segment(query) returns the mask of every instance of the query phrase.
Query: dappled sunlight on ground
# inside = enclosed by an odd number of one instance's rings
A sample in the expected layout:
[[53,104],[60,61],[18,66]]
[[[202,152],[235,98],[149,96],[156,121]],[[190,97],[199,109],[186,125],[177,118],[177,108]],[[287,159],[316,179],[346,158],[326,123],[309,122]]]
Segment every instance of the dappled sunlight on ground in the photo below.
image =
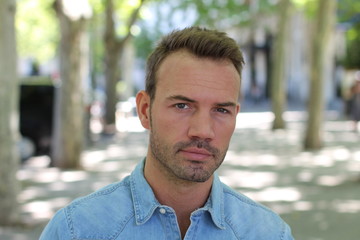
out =
[[256,201],[265,203],[266,202],[280,202],[278,201],[287,202],[293,202],[298,201],[301,199],[301,195],[302,195],[299,189],[291,187],[278,188],[272,187],[270,187],[258,192],[245,192],[243,193]]
[[39,201],[33,201],[22,205],[22,211],[27,214],[28,221],[32,221],[32,225],[35,218],[36,221],[42,221],[47,220],[53,216],[55,212],[54,209],[58,209],[64,206],[69,203],[72,199],[70,198],[60,197],[62,198],[54,198],[49,200]]
[[251,128],[255,128],[268,129],[272,122],[274,118],[273,113],[269,112],[258,112],[256,113],[239,113],[237,117],[236,129]]
[[[220,178],[227,184],[243,194],[262,203],[280,214],[290,225],[296,239],[305,240],[337,240],[341,239],[352,240],[359,239],[360,228],[353,227],[360,221],[360,135],[351,131],[351,122],[340,120],[334,112],[327,113],[327,120],[324,124],[324,147],[317,151],[303,151],[302,146],[306,114],[300,111],[284,113],[287,124],[287,130],[270,131],[273,118],[273,114],[269,112],[257,113],[240,113],[233,138],[225,161],[218,171]],[[64,206],[75,198],[86,195],[108,184],[121,180],[131,172],[135,166],[146,154],[148,137],[146,131],[140,131],[139,121],[125,119],[118,127],[119,133],[113,138],[105,137],[84,152],[82,156],[83,170],[67,171],[47,167],[50,161],[49,157],[39,157],[31,159],[22,166],[17,175],[22,188],[19,198],[23,219],[32,226],[28,228],[0,228],[0,239],[17,240],[37,240],[44,225],[58,209]]]
[[343,202],[344,201],[338,201],[334,202],[334,207],[338,212],[343,213],[360,213],[360,200],[356,199],[358,200],[347,200]]
[[220,177],[222,181],[228,185],[233,187],[236,188],[247,188],[262,189],[266,187],[273,186],[277,181],[277,174],[272,172],[257,172],[249,171],[235,170],[227,169],[229,170],[225,170],[221,171],[221,175]]

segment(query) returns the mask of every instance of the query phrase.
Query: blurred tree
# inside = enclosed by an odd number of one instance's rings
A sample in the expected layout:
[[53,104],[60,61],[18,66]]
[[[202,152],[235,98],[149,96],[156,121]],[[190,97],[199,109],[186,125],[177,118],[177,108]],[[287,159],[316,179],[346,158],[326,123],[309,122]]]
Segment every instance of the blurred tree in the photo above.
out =
[[336,14],[337,0],[319,0],[316,13],[316,19],[312,46],[311,57],[310,88],[310,92],[308,104],[308,116],[307,127],[305,135],[304,145],[305,149],[318,149],[322,147],[322,126],[324,106],[324,96],[323,91],[325,80],[325,60],[327,56],[326,54],[329,49],[329,38],[334,29],[336,20]]
[[291,4],[290,0],[281,0],[279,4],[279,11],[280,15],[278,27],[278,31],[276,35],[275,42],[273,58],[273,68],[271,80],[271,90],[272,110],[275,116],[272,127],[274,129],[285,129],[285,122],[283,118],[283,114],[286,101],[286,89],[285,85],[286,81],[285,77],[286,55],[286,43],[288,40],[289,24],[291,12]]
[[60,62],[60,72],[61,86],[57,89],[55,110],[56,109],[53,139],[52,156],[53,164],[58,167],[65,168],[80,168],[80,157],[83,147],[84,116],[85,108],[83,101],[83,81],[86,76],[84,72],[87,56],[86,28],[87,19],[91,17],[92,11],[87,0],[68,1],[62,0],[56,0],[54,6],[59,20],[61,37],[59,46]]
[[[122,1],[118,3],[120,5],[114,5],[114,0],[106,0],[105,21],[105,32],[104,36],[105,52],[105,67],[106,89],[105,123],[108,127],[115,124],[115,119],[116,105],[118,101],[118,98],[116,90],[116,86],[120,78],[120,74],[119,61],[126,43],[132,35],[132,29],[138,17],[140,9],[144,2],[144,0],[134,1],[138,2],[132,6],[129,1]],[[120,14],[125,22],[119,28],[115,18],[116,9],[122,10]]]
[[18,221],[18,204],[17,200],[18,186],[18,182],[16,176],[18,165],[20,161],[18,154],[17,147],[19,126],[18,125],[18,79],[16,65],[17,67],[17,57],[14,20],[16,9],[16,0],[1,0],[0,5],[0,87],[0,162],[0,225],[6,225],[13,224]]
[[[89,26],[90,44],[90,57],[91,85],[91,89],[94,90],[98,87],[98,82],[97,80],[98,76],[102,74],[103,67],[103,57],[104,53],[103,48],[103,42],[102,35],[104,27],[103,28],[104,16],[104,7],[103,0],[89,0],[90,3],[93,9],[93,15],[89,22]],[[91,101],[95,99],[94,91],[91,91],[89,96]]]

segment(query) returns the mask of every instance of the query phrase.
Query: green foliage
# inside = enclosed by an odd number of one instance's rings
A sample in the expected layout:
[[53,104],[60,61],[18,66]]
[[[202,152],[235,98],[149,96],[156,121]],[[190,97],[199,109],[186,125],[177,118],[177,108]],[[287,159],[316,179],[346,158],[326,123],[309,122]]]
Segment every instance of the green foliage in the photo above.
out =
[[39,0],[35,1],[31,0],[22,0],[17,2],[17,9],[16,24],[17,34],[18,52],[20,57],[32,57],[40,62],[44,62],[54,57],[56,53],[56,47],[59,36],[59,31],[58,26],[53,8],[52,9],[53,0]]
[[360,23],[358,23],[358,24],[348,31],[346,35],[347,43],[347,47],[345,59],[343,60],[343,64],[345,68],[352,69],[360,69]]
[[346,35],[346,45],[347,43],[346,55],[342,62],[344,66],[349,69],[360,69],[360,1],[356,0],[341,0],[339,2],[338,17],[339,21],[346,25],[348,28]]
[[134,38],[134,43],[136,47],[137,51],[137,56],[143,59],[146,59],[154,47],[155,38],[156,39],[158,39],[160,37],[160,33],[153,33],[149,31],[143,30],[142,29],[141,33]]
[[237,26],[241,26],[250,24],[254,15],[260,15],[266,14],[273,13],[276,8],[276,1],[266,0],[247,1],[231,0],[212,0],[210,1],[202,0],[200,1],[184,1],[183,7],[195,8],[198,13],[198,17],[195,24],[218,28],[218,29],[222,29],[231,28]]
[[92,8],[95,15],[98,14],[100,14],[104,12],[105,10],[104,0],[89,0],[89,2]]
[[294,6],[298,8],[298,9],[302,9],[307,16],[307,17],[311,19],[315,18],[317,13],[317,9],[318,3],[320,0],[290,0],[293,2]]
[[[348,28],[346,35],[346,42],[347,46],[346,55],[342,61],[342,63],[346,68],[355,69],[360,69],[360,0],[338,0],[338,9],[337,13],[338,21]],[[303,9],[307,16],[311,19],[316,16],[316,12],[317,4],[320,0],[292,0],[292,1],[296,7]]]
[[131,16],[135,9],[136,9],[140,6],[141,2],[140,0],[126,0],[118,1],[114,0],[114,6],[116,10],[116,27],[117,27],[116,31],[119,36],[125,36],[127,33],[129,29],[128,28],[128,23]]
[[135,43],[137,56],[145,60],[153,49],[158,39],[172,29],[177,27],[172,20],[172,16],[176,15],[179,11],[183,11],[187,12],[185,8],[178,8],[182,1],[180,0],[174,0],[170,2],[165,0],[160,0],[156,1],[147,1],[143,7],[140,12],[140,18],[136,25],[141,31],[137,34],[133,34]]
[[339,21],[342,22],[350,22],[359,21],[360,11],[360,1],[358,0],[340,0],[338,6],[338,11]]
[[[158,40],[161,35],[165,34],[174,29],[180,27],[195,25],[212,28],[216,28],[225,31],[229,29],[250,24],[252,19],[259,15],[272,14],[277,10],[277,0],[259,0],[255,1],[245,0],[176,0],[169,1],[163,0],[158,0],[146,5],[142,12],[142,20],[138,23],[141,28],[141,34],[135,38],[135,42],[138,52],[138,56],[143,57],[147,56],[151,50],[155,41]],[[255,5],[251,5],[251,2],[256,3]]]

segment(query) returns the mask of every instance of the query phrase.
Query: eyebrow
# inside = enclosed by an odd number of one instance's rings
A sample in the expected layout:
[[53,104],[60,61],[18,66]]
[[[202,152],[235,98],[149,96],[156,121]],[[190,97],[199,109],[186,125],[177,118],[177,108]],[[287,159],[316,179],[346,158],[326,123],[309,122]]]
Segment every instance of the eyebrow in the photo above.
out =
[[[179,100],[192,103],[196,103],[197,101],[195,100],[182,95],[172,95],[174,96],[170,96],[166,99],[173,100]],[[236,107],[237,104],[233,102],[232,102],[228,101],[230,102],[216,103],[215,106],[222,107]]]
[[223,103],[219,103],[215,105],[217,106],[222,107],[236,107],[237,104],[233,102],[227,102]]
[[174,95],[169,97],[166,99],[173,100],[180,100],[188,102],[195,103],[196,101],[185,96],[181,95]]

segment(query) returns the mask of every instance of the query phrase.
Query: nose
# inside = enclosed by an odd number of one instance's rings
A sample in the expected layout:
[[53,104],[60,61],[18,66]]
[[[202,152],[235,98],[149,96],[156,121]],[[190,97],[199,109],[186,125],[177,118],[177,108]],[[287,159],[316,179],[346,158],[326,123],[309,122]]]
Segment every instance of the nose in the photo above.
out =
[[214,126],[214,122],[212,118],[210,113],[202,112],[198,111],[192,115],[190,121],[190,125],[188,130],[188,134],[189,138],[193,139],[197,139],[204,140],[209,142],[214,139],[215,135]]

